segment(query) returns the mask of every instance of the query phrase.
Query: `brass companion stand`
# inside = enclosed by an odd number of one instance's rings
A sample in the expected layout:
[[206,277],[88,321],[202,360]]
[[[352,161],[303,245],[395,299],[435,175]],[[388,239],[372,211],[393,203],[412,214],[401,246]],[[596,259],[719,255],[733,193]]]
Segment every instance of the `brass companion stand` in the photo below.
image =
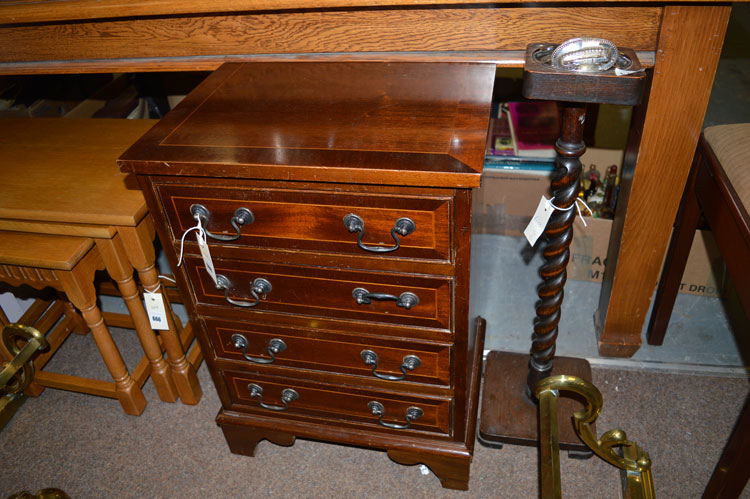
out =
[[597,439],[593,424],[602,410],[603,402],[601,394],[594,385],[574,376],[561,375],[543,379],[536,387],[535,394],[539,401],[540,449],[540,487],[542,499],[552,499],[561,498],[561,481],[560,474],[558,420],[560,414],[556,408],[562,392],[571,392],[581,397],[585,402],[585,409],[574,413],[572,419],[573,425],[578,436],[593,452],[606,461],[621,470],[623,497],[630,499],[651,499],[655,496],[650,457],[637,443],[628,440],[624,431],[618,429],[609,431],[603,434],[601,439]]
[[[8,362],[3,362],[0,374],[0,430],[2,430],[25,400],[27,396],[22,392],[29,387],[34,375],[34,367],[31,358],[38,350],[42,350],[48,347],[48,343],[44,335],[34,328],[17,324],[9,324],[2,329],[2,341],[6,348],[14,357]],[[23,348],[19,347],[18,340],[26,341]]]
[[[558,357],[553,364],[570,247],[573,235],[572,225],[576,215],[575,203],[580,189],[581,156],[585,151],[583,135],[587,103],[635,105],[640,102],[645,75],[634,52],[629,49],[618,49],[605,39],[572,39],[559,45],[531,44],[527,48],[525,57],[523,95],[531,99],[557,100],[563,102],[562,127],[561,134],[555,145],[557,157],[551,184],[553,212],[543,233],[547,243],[542,254],[545,261],[540,270],[542,281],[538,288],[539,300],[537,304],[532,339],[531,355],[500,352],[490,352],[485,363],[485,379],[478,437],[483,444],[498,447],[505,443],[536,446],[539,436],[534,389],[540,381],[554,374],[565,374],[591,381],[591,370],[588,362],[582,359]],[[583,452],[587,458],[591,455],[589,449],[578,437],[567,416],[581,404],[572,398],[561,401],[559,428],[560,449]]]

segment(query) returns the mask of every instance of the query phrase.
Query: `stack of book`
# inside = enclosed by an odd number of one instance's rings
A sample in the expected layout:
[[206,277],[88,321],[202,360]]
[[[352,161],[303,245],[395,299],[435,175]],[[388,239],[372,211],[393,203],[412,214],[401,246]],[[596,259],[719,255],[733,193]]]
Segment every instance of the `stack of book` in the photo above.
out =
[[[498,103],[493,108],[493,114],[490,125],[490,133],[487,147],[484,168],[492,170],[515,170],[528,173],[545,175],[554,170],[555,151],[554,145],[559,136],[561,124],[561,114],[558,104],[553,101],[519,101]],[[613,219],[619,188],[620,177],[617,164],[608,165],[600,172],[595,164],[585,161],[584,168],[581,177],[581,192],[579,197],[590,206],[591,212],[583,210],[582,215]]]
[[516,170],[552,171],[554,167],[555,150],[554,145],[560,133],[560,114],[557,103],[553,101],[523,101],[499,103],[493,113],[490,125],[490,132],[485,161],[485,168]]

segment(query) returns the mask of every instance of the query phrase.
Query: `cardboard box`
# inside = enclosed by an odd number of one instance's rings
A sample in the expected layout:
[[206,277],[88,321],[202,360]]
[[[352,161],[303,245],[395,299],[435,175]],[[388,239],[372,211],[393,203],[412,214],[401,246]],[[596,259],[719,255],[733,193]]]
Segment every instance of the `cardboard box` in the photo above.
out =
[[[567,268],[568,279],[601,282],[603,278],[612,224],[611,220],[586,217],[587,227],[577,218],[574,223],[574,237],[571,246],[571,260]],[[680,292],[690,294],[709,296],[721,296],[725,286],[725,275],[724,264],[714,238],[710,231],[697,230],[682,279]]]
[[[549,191],[549,173],[495,170],[485,168],[482,180],[482,186],[474,191],[472,224],[474,233],[506,235],[523,237],[523,230],[529,222],[542,196],[552,197]],[[601,282],[604,274],[612,221],[604,219],[586,217],[586,227],[577,216],[574,226],[574,237],[571,246],[571,260],[568,266],[568,279]],[[684,293],[709,296],[720,296],[724,289],[726,280],[723,261],[715,241],[710,231],[698,231],[694,240],[683,277],[680,292]],[[618,150],[592,149],[582,157],[585,172],[594,164],[599,171],[603,171],[611,164],[621,165],[623,152]]]

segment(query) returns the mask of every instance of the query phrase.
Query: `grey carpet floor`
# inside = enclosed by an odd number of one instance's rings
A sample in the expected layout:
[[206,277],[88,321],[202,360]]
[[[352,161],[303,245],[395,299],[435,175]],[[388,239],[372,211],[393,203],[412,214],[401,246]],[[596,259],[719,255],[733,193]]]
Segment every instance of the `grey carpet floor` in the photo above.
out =
[[[220,404],[204,364],[198,371],[205,395],[197,406],[161,403],[149,381],[143,389],[149,403],[141,417],[126,416],[115,400],[49,389],[36,399],[29,399],[0,435],[0,497],[23,490],[33,491],[52,486],[62,488],[75,498],[97,498],[300,497],[477,497],[538,498],[537,448],[507,446],[499,450],[476,446],[469,492],[445,491],[432,473],[424,474],[418,466],[406,467],[390,461],[385,452],[303,440],[288,448],[261,441],[254,458],[231,454],[214,419]],[[675,498],[700,497],[749,388],[746,379],[616,370],[595,368],[594,381],[604,395],[604,410],[598,421],[599,433],[618,426],[651,453],[657,496]],[[582,461],[562,457],[563,496],[567,497],[620,498],[618,471],[596,457]],[[95,372],[104,379],[106,374],[88,336],[71,336],[49,367],[70,373]],[[131,331],[116,329],[112,331],[130,367],[137,362],[138,346]]]

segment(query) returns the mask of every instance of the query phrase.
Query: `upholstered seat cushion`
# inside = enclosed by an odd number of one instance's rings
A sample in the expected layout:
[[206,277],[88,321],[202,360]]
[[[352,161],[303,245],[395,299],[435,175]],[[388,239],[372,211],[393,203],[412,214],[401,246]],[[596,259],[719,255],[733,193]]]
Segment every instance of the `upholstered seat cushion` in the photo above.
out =
[[750,123],[739,124],[721,125],[705,128],[704,137],[711,147],[746,209],[750,210]]

